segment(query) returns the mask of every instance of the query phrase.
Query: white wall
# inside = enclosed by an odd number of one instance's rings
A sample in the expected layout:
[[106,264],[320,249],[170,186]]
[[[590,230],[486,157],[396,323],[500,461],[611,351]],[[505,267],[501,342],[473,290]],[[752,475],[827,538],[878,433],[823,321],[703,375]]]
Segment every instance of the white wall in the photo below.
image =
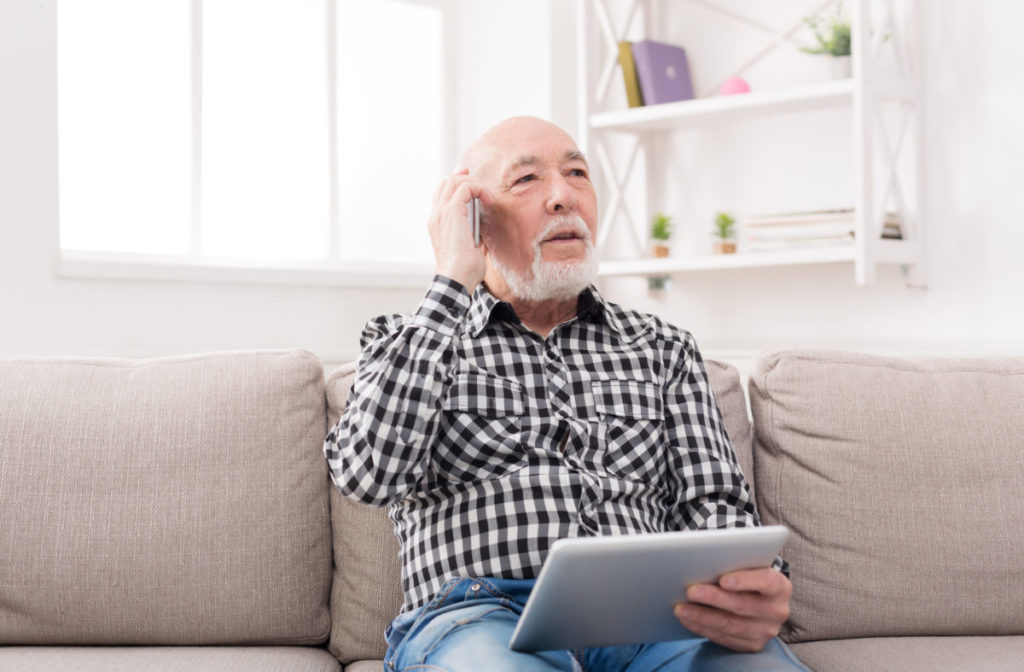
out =
[[[1024,312],[1018,308],[1024,283],[1024,220],[1019,192],[1024,168],[1024,128],[1016,121],[1024,102],[1024,57],[1016,46],[1016,27],[1024,21],[1024,6],[1014,0],[928,0],[925,26],[929,243],[928,291],[906,291],[896,273],[883,273],[875,286],[856,287],[850,267],[815,267],[680,275],[665,300],[648,297],[642,280],[622,279],[604,285],[609,298],[658,313],[694,332],[706,353],[742,355],[763,347],[807,345],[917,352],[1024,352]],[[234,348],[307,347],[331,362],[354,356],[364,320],[380,312],[409,311],[418,301],[421,291],[62,279],[55,275],[57,219],[55,0],[0,2],[0,355],[55,354],[151,355]],[[571,128],[575,119],[575,34],[570,0],[457,0],[464,13],[458,38],[457,145],[461,147],[491,123],[511,114],[541,114]]]
[[456,146],[463,149],[488,128],[506,117],[518,115],[549,116],[551,108],[551,89],[548,4],[547,0],[524,0],[489,2],[474,0],[459,0],[456,24],[459,52],[455,66],[457,94],[456,117]]

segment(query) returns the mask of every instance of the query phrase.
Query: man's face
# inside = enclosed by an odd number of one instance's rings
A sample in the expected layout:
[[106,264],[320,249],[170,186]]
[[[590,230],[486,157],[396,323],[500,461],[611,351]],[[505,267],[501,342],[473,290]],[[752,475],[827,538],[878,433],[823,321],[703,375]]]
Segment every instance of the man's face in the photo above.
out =
[[596,235],[597,213],[596,195],[590,177],[588,164],[569,136],[555,126],[536,120],[527,120],[495,135],[491,147],[493,153],[486,169],[485,180],[494,197],[494,203],[487,211],[485,231],[489,252],[502,268],[530,279],[536,269],[536,256],[541,265],[563,267],[585,263],[588,259],[588,246],[585,235],[580,235],[571,222],[577,219],[590,234],[591,248]]

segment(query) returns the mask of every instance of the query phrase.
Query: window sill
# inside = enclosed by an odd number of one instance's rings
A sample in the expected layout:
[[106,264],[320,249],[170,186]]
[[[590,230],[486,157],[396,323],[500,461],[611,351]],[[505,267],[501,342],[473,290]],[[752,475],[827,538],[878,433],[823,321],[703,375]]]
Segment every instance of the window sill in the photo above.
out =
[[311,262],[253,262],[234,260],[199,260],[154,255],[120,254],[80,252],[61,252],[57,262],[57,274],[58,278],[139,281],[149,281],[291,286],[424,289],[435,274],[431,265],[398,264],[381,262],[349,262],[333,261]]

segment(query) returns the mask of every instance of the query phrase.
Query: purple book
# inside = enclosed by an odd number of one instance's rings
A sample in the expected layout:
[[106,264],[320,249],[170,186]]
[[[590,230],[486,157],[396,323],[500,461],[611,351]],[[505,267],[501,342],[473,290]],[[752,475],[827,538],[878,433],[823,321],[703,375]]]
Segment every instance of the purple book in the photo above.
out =
[[633,55],[644,103],[648,105],[694,99],[694,94],[686,54],[684,48],[668,44],[645,40],[632,45]]

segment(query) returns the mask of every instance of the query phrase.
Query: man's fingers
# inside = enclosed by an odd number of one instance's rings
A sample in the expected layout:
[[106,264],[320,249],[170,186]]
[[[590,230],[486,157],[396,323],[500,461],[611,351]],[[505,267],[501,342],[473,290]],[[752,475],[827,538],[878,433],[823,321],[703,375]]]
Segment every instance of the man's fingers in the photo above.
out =
[[444,177],[435,195],[435,204],[443,204],[449,201],[460,186],[465,183],[475,181],[475,179],[469,176],[468,171],[464,170],[458,173]]
[[792,584],[784,575],[772,569],[743,570],[723,575],[717,584],[695,584],[687,588],[687,599],[696,602],[712,606],[730,612],[752,617],[788,618],[788,605],[792,590]]
[[789,581],[783,574],[773,569],[766,568],[755,570],[742,570],[725,574],[721,576],[718,583],[724,590],[736,592],[755,592],[768,596],[781,594],[792,587]]
[[774,600],[762,596],[756,593],[736,593],[723,590],[716,586],[703,584],[689,587],[687,591],[687,599],[694,603],[706,605],[727,612],[750,618],[772,618],[780,616],[776,612]]
[[698,584],[687,588],[688,603],[677,604],[675,612],[682,625],[699,635],[733,649],[743,651],[759,651],[772,638],[776,636],[789,615],[789,600],[792,590],[789,580],[772,569],[736,572],[720,577],[720,585]]
[[[468,171],[464,170],[445,178],[436,191],[434,208],[426,224],[434,251],[436,272],[462,284],[471,292],[483,277],[486,270],[485,246],[474,246],[469,205],[473,197],[485,193],[482,186],[476,179],[469,176]],[[489,197],[486,202],[494,202]]]
[[695,634],[737,651],[760,651],[769,640],[778,635],[778,625],[754,619],[748,619],[725,613],[713,608],[692,604],[678,604],[675,613],[681,624]]

